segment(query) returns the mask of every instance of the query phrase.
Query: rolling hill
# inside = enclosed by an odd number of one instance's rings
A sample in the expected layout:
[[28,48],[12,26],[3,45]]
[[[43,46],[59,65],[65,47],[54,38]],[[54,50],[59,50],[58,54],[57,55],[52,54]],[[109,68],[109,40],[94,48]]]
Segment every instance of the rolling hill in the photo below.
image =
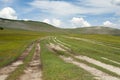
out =
[[41,22],[34,21],[30,21],[16,20],[12,20],[0,18],[0,26],[4,28],[16,29],[27,30],[34,31],[47,32],[55,32],[60,31],[62,30],[58,28],[48,24]]
[[87,27],[81,28],[77,28],[74,30],[76,33],[89,34],[107,34],[120,35],[120,29],[118,29],[107,27],[100,26],[96,26],[94,27]]
[[58,32],[62,33],[60,32],[67,33],[73,33],[88,34],[109,34],[116,35],[120,35],[120,29],[118,29],[107,27],[98,26],[92,27],[83,27],[85,28],[81,27],[83,28],[69,29],[64,29],[56,27],[55,27],[52,25],[46,23],[34,21],[30,21],[16,20],[12,20],[0,18],[0,27],[14,29],[28,30],[32,31],[47,32]]

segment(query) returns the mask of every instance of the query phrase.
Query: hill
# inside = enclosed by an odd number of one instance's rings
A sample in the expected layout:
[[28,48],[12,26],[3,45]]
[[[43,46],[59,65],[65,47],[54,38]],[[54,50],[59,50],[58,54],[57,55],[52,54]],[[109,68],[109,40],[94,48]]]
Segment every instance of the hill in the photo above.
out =
[[0,27],[7,28],[8,28],[12,29],[10,28],[15,29],[27,30],[34,31],[47,32],[57,32],[62,30],[58,28],[48,24],[41,22],[34,21],[30,21],[16,20],[12,20],[0,18]]
[[94,27],[87,27],[81,28],[77,28],[73,30],[75,34],[76,33],[87,34],[109,34],[116,35],[120,35],[120,29],[118,29],[107,27],[100,26],[96,26]]
[[46,23],[35,21],[30,21],[16,20],[12,20],[0,18],[0,27],[14,29],[28,30],[31,31],[46,32],[51,32],[66,33],[71,33],[75,34],[73,33],[86,34],[109,34],[116,35],[120,35],[120,29],[118,29],[107,27],[98,26],[92,27],[85,27],[73,29],[64,29],[56,27],[55,27],[52,25]]

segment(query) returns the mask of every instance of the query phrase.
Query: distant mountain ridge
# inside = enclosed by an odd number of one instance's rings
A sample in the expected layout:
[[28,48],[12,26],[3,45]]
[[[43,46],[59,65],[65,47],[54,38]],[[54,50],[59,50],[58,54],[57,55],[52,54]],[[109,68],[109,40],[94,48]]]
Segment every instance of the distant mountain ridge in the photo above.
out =
[[60,32],[67,33],[73,33],[88,34],[109,34],[116,35],[120,35],[120,29],[118,29],[107,27],[98,26],[94,27],[85,27],[73,29],[65,29],[59,28],[49,24],[41,22],[34,21],[30,21],[18,20],[12,20],[0,18],[0,27],[14,29],[28,30],[33,31],[48,32],[58,32],[62,33]]
[[100,26],[93,26],[95,27],[91,27],[77,28],[75,29],[76,33],[81,32],[79,33],[88,34],[111,34],[120,35],[120,29],[113,28]]

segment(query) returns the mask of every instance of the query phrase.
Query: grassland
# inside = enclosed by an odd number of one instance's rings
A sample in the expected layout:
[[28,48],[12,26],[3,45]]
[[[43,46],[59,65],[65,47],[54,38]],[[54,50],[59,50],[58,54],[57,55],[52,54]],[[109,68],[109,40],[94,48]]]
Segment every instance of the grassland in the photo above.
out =
[[[2,68],[8,65],[16,60],[31,43],[37,40],[40,40],[41,51],[40,56],[41,54],[40,58],[42,62],[42,79],[45,80],[95,80],[95,75],[93,75],[88,71],[71,63],[68,63],[64,61],[64,60],[60,58],[61,55],[66,57],[70,57],[74,59],[76,61],[80,63],[83,63],[89,66],[115,77],[120,78],[120,75],[109,70],[108,70],[105,68],[85,60],[82,60],[75,57],[76,56],[83,56],[88,57],[101,62],[108,65],[114,66],[115,68],[118,67],[119,69],[120,65],[120,36],[104,35],[83,34],[79,34],[55,33],[57,34],[50,33],[38,32],[21,30],[13,29],[6,29],[0,31],[0,68]],[[34,49],[35,48],[33,48],[29,55],[28,55],[24,61],[24,64],[20,65],[10,76],[9,74],[8,80],[16,80],[18,76],[20,76],[23,72],[28,63],[31,61],[33,55]],[[66,50],[66,52],[62,51],[56,51],[52,50],[47,46],[50,42],[51,43],[58,45],[62,44],[63,45],[70,49],[69,50],[62,46],[61,47]]]
[[21,65],[14,71],[8,76],[6,80],[15,80],[19,78],[19,75],[20,77],[23,73],[24,75],[24,70],[28,65],[28,64],[32,59],[32,58],[34,54],[35,48],[34,46],[32,50],[31,50],[29,55],[25,58],[24,62],[25,63]]
[[0,33],[0,67],[2,67],[9,64],[10,63],[14,61],[18,58],[28,45],[29,45],[34,41],[40,38],[45,36],[45,33],[41,33],[41,35],[39,32],[39,34],[35,32],[30,31],[18,30],[4,29],[6,30],[1,30]]
[[[47,42],[44,41],[44,45],[42,44],[42,47],[43,49],[42,49],[43,51],[42,51],[42,61],[43,61],[43,78],[44,80],[50,79],[50,80],[54,80],[54,79],[61,80],[61,79],[64,80],[64,78],[65,78],[65,80],[68,79],[68,80],[76,80],[76,79],[79,79],[79,80],[89,80],[92,79],[93,80],[95,77],[91,75],[81,68],[78,69],[83,70],[79,72],[79,70],[75,71],[76,74],[78,74],[79,73],[80,76],[74,76],[72,72],[74,72],[74,71],[71,71],[71,69],[69,68],[70,67],[70,63],[67,63],[61,60],[59,56],[66,56],[66,57],[71,57],[74,58],[77,61],[81,63],[83,63],[90,66],[91,67],[95,68],[95,69],[102,71],[102,72],[115,77],[120,78],[120,75],[117,74],[108,70],[107,69],[99,65],[97,65],[93,63],[90,63],[87,61],[76,58],[75,56],[83,55],[82,56],[86,56],[93,59],[102,62],[103,64],[110,65],[111,66],[112,65],[113,66],[119,67],[120,66],[120,64],[117,64],[113,62],[112,61],[115,61],[119,63],[119,60],[120,58],[119,58],[119,49],[116,49],[105,44],[104,45],[100,45],[98,43],[92,43],[88,41],[87,43],[86,41],[82,41],[82,40],[69,39],[68,36],[66,37],[65,35],[64,37],[60,37],[59,35],[58,37],[51,37],[47,39]],[[56,47],[57,47],[57,45],[61,44],[68,47],[70,50],[68,50],[68,52],[66,53],[66,52],[62,52],[58,50],[58,51],[56,51],[55,52],[50,50],[49,51],[46,49],[46,47],[44,47],[45,43],[49,44],[50,43],[56,44]],[[67,69],[63,63],[66,63],[67,64]],[[109,60],[105,60],[105,59],[103,59],[103,56],[104,58],[108,58]],[[62,63],[59,62],[59,61],[57,60],[58,59],[62,61]],[[62,72],[67,72],[66,74],[63,74]],[[67,78],[66,77],[63,77],[64,75],[67,75]],[[66,68],[66,70],[64,71],[62,69]],[[59,76],[57,76],[57,75],[61,75],[60,79]],[[84,76],[89,75],[89,77],[87,76],[87,78]],[[102,39],[105,36],[103,35],[103,37],[101,36]],[[71,78],[69,78],[69,75],[71,75]],[[115,37],[115,36],[111,36],[111,37]],[[80,74],[80,72],[82,72],[82,74]],[[57,59],[54,58],[57,57]],[[109,60],[112,60],[112,61],[109,61]],[[116,36],[117,38],[118,36]],[[63,47],[65,49],[65,47]],[[71,64],[72,66],[73,64]],[[78,67],[76,67],[77,69]],[[57,76],[56,78],[55,76]],[[105,80],[107,80],[106,78]],[[84,35],[81,35],[84,36]],[[53,57],[52,57],[53,54]],[[75,68],[75,67],[72,67]],[[54,77],[51,77],[54,76]],[[115,79],[118,80],[118,79]],[[79,37],[80,38],[80,36]],[[44,50],[46,50],[44,51]],[[111,55],[113,55],[111,56]],[[69,65],[69,67],[68,66]],[[67,70],[69,70],[67,71]],[[69,72],[70,71],[70,73]],[[58,74],[56,75],[56,74]],[[68,74],[70,74],[68,75]],[[77,77],[79,77],[77,78]],[[99,35],[98,36],[99,36]],[[50,51],[51,51],[51,52]],[[62,66],[61,65],[62,65]],[[64,66],[63,65],[64,65]],[[57,70],[56,70],[57,69]],[[70,70],[69,69],[70,69]],[[60,70],[60,71],[59,71]],[[57,72],[58,71],[58,72]],[[62,71],[62,72],[61,72]],[[77,73],[78,72],[78,73]],[[62,74],[61,74],[62,73]],[[48,77],[48,78],[47,78]],[[91,77],[91,78],[90,78]],[[104,79],[103,79],[104,80]]]
[[[65,45],[70,48],[71,48],[71,53],[75,55],[78,55],[87,56],[94,59],[107,64],[113,65],[117,67],[120,67],[120,64],[114,63],[117,62],[119,63],[120,61],[120,55],[119,57],[120,53],[119,55],[120,50],[117,46],[117,49],[116,46],[118,45],[120,45],[119,40],[119,36],[115,36],[105,35],[101,36],[103,35],[80,35],[79,37],[77,34],[77,39],[75,38],[76,36],[74,36],[74,38],[72,37],[71,39],[67,37],[65,37],[59,38],[61,37],[57,38],[64,43],[68,44],[71,46]],[[85,62],[85,63],[90,65],[91,66],[96,67],[98,69],[103,71],[107,73],[118,77],[120,75],[118,75],[107,70],[97,65],[90,64]],[[95,39],[95,36],[97,36],[97,38],[101,39],[99,40]],[[93,40],[96,43],[92,43]],[[114,45],[113,43],[110,42],[113,41],[114,41]],[[113,45],[112,48],[110,45]],[[115,46],[115,43],[118,44],[116,45]],[[99,42],[99,43],[97,42],[98,40]],[[88,38],[90,37],[91,39]],[[108,37],[110,38],[105,38]],[[86,39],[88,40],[83,40]],[[104,44],[103,42],[104,40]],[[102,42],[102,46],[101,44]],[[109,43],[109,46],[108,44]],[[107,59],[104,59],[105,58]]]
[[100,34],[95,35],[94,33],[94,35],[90,34],[92,35],[88,34],[84,35],[76,34],[72,34],[68,36],[78,37],[91,40],[94,41],[105,44],[106,45],[120,48],[120,43],[119,45],[120,41],[120,37],[119,36],[105,35],[98,35]]
[[60,56],[48,49],[48,47],[46,46],[49,42],[53,42],[50,40],[44,40],[42,41],[41,42],[41,49],[42,53],[41,54],[42,57],[41,57],[43,65],[43,80],[94,80],[92,75],[90,74],[86,71],[72,64],[64,62],[64,61],[57,56]]
[[[105,38],[108,36],[105,37],[105,35],[102,36],[101,34],[100,36],[98,35],[80,35],[79,38],[82,38],[87,39],[91,41],[86,41],[73,39],[68,38],[64,37],[65,38],[60,38],[58,39],[66,43],[71,45],[72,49],[77,52],[79,52],[79,54],[89,56],[95,58],[106,57],[114,60],[119,61],[119,57],[120,59],[119,55],[120,49],[119,49],[115,46],[119,45],[120,45],[119,38],[120,40],[120,37],[118,36],[111,36],[111,39],[109,35],[109,38]],[[96,36],[100,38],[99,40],[93,38],[96,38]],[[96,43],[89,42],[92,41],[96,41]],[[89,36],[92,38],[90,40],[89,37]],[[115,47],[113,47],[109,46],[112,45]],[[112,41],[113,41],[115,42],[111,42]],[[101,44],[102,42],[102,46]],[[112,44],[114,43],[114,45]],[[88,38],[85,38],[86,37]],[[110,44],[107,44],[108,43]]]

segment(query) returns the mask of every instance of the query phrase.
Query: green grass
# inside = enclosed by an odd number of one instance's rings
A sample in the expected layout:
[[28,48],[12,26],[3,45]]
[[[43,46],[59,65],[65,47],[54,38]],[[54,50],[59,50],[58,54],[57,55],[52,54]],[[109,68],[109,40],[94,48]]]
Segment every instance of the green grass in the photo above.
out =
[[26,68],[28,64],[32,59],[35,49],[35,47],[33,47],[33,48],[30,52],[28,56],[27,56],[23,62],[24,62],[22,65],[18,66],[16,70],[11,73],[7,78],[6,80],[17,80],[15,79],[19,78],[19,76],[20,76],[25,73],[23,72],[25,68]]
[[[70,36],[82,38],[97,42],[96,43],[96,44],[89,42],[80,40],[70,39],[63,37],[61,37],[67,33],[61,33],[63,34],[57,33],[52,33],[38,32],[21,30],[13,29],[6,29],[0,31],[0,68],[1,68],[9,64],[17,59],[23,52],[30,43],[46,36],[57,36],[57,40],[58,39],[72,46],[67,46],[72,49],[71,53],[75,53],[72,55],[82,55],[90,57],[105,63],[108,64],[113,65],[117,67],[120,67],[120,65],[103,59],[100,57],[104,57],[115,61],[120,62],[120,36],[105,35],[101,35],[77,34],[70,34],[65,36]],[[56,43],[50,38],[48,39],[41,40],[41,57],[43,69],[43,80],[94,80],[93,77],[95,77],[88,72],[72,64],[64,62],[63,60],[58,57],[60,55],[71,56],[62,52],[57,52],[55,53],[47,49],[46,44],[51,43],[49,42]],[[32,57],[34,48],[31,53],[27,57],[24,62],[24,64],[19,66],[8,78],[8,80],[14,80],[23,73],[23,71]],[[79,61],[89,65],[109,74],[115,76],[119,76],[111,72],[96,65],[80,60],[73,58],[77,61]],[[100,45],[98,45],[98,43],[101,43],[105,45],[106,46]],[[116,47],[114,48],[113,48],[111,47]],[[119,49],[115,49],[115,48],[117,48]],[[57,53],[59,54],[56,54]]]
[[0,32],[0,68],[9,64],[17,59],[29,44],[35,40],[36,40],[42,37],[46,36],[46,34],[44,33],[39,33],[30,31],[18,30],[6,29],[1,31]]
[[[119,62],[120,62],[120,58],[119,54],[120,50],[116,49],[118,50],[112,49],[114,48],[109,48],[109,45],[108,47],[106,46],[97,45],[92,43],[87,42],[79,40],[64,38],[62,37],[61,39],[60,37],[57,39],[61,40],[61,41],[71,45],[71,47],[67,46],[72,49],[72,53],[76,53],[72,55],[80,55],[78,54],[90,57],[105,63],[108,64],[113,65],[119,67],[120,67],[120,65],[118,64],[116,64],[112,62],[107,61],[101,58],[101,57],[105,57],[116,61]],[[89,65],[90,66],[94,67],[102,71],[114,76],[119,77],[120,77],[120,76],[103,68],[96,65],[87,63],[85,61],[81,61]]]
[[102,56],[103,57],[110,58],[111,59],[119,62],[120,60],[120,55],[119,57],[120,53],[119,54],[120,50],[111,48],[108,46],[109,47],[105,46],[98,45],[91,43],[79,40],[64,38],[57,38],[64,42],[71,45],[71,47],[77,54],[77,52],[82,55],[84,55],[95,58],[99,60],[100,60]]
[[59,56],[54,53],[48,50],[46,46],[45,46],[47,42],[45,40],[41,42],[41,55],[43,66],[43,80],[94,80],[92,75],[80,68],[72,64],[64,62],[63,60],[58,57]]
[[96,34],[92,35],[86,34],[88,35],[82,35],[78,34],[80,35],[76,34],[71,34],[73,35],[69,35],[71,36],[83,38],[88,39],[94,41],[101,42],[99,43],[104,43],[106,45],[120,48],[120,36],[104,35],[100,35]]

